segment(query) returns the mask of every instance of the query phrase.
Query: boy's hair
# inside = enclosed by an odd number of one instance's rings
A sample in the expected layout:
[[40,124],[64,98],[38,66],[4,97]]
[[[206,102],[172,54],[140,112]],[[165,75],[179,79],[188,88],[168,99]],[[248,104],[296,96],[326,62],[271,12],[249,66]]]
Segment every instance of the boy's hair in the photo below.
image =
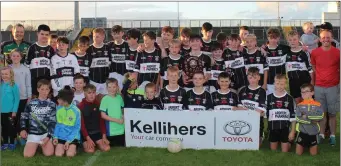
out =
[[239,35],[237,34],[231,34],[229,38],[231,41],[236,40],[241,41],[241,39]]
[[115,25],[111,28],[111,32],[116,33],[124,32],[123,31],[123,27],[119,25]]
[[186,27],[182,29],[180,35],[181,33],[181,37],[182,36],[190,37],[192,33],[192,30],[190,28]]
[[84,92],[93,91],[97,92],[96,91],[96,87],[94,85],[90,84],[86,85],[84,88]]
[[249,31],[249,27],[247,26],[241,26],[240,25],[239,30],[245,30]]
[[69,42],[68,38],[64,36],[60,36],[59,38],[58,36],[57,42],[60,43],[60,42],[65,44],[69,44]]
[[261,75],[259,73],[259,69],[256,67],[250,67],[247,72],[247,75],[255,76],[256,75]]
[[113,83],[118,85],[118,80],[114,78],[109,78],[106,80],[106,84],[108,87],[108,84]]
[[38,26],[38,32],[42,31],[46,31],[50,32],[50,27],[48,25],[42,24]]
[[198,34],[191,34],[190,37],[190,41],[198,39],[201,40],[201,36]]
[[156,34],[152,31],[145,31],[147,32],[143,33],[142,37],[146,36],[147,37],[148,37],[152,40],[156,40]]
[[96,28],[91,32],[94,33],[99,33],[100,34],[105,35],[105,30],[102,28]]
[[164,26],[162,29],[162,34],[163,32],[170,33],[173,35],[174,35],[174,29],[169,26]]
[[219,32],[216,37],[217,42],[221,43],[227,40],[227,35],[223,32]]
[[84,76],[80,74],[76,74],[73,79],[74,81],[80,79],[82,79],[85,83],[85,77]]
[[205,75],[203,71],[198,71],[194,73],[193,76],[197,74],[203,75],[205,78]]
[[90,40],[89,36],[82,36],[80,37],[79,38],[79,43],[84,44],[88,44],[89,45],[90,44]]
[[299,36],[298,32],[296,31],[290,31],[287,33],[287,37],[290,37]]
[[155,84],[150,82],[151,83],[146,84],[145,89],[145,90],[150,88],[154,88],[155,90],[156,86]]
[[132,39],[137,39],[138,42],[140,40],[141,32],[137,29],[133,28],[135,29],[131,29],[127,31],[126,36],[127,39],[134,38]]
[[169,42],[169,46],[171,46],[176,45],[181,46],[181,41],[177,39],[173,39]]
[[219,79],[228,78],[230,81],[231,79],[230,75],[226,72],[223,72],[219,74],[218,77],[218,81]]
[[212,24],[208,22],[205,22],[202,26],[202,30],[207,31],[205,32],[212,30],[213,28]]
[[14,25],[12,29],[12,31],[16,29],[18,27],[22,27],[24,30],[25,28],[24,27],[25,26],[19,23],[18,23]]
[[41,86],[45,85],[49,87],[49,89],[51,89],[51,85],[50,81],[49,81],[45,79],[42,79],[38,81],[37,84],[37,86],[38,90]]
[[176,66],[170,66],[169,68],[168,66],[167,72],[172,73],[179,73],[179,68]]
[[267,31],[267,37],[272,38],[279,38],[280,37],[280,33],[279,29],[275,28],[269,28]]
[[302,29],[306,29],[304,28],[308,26],[313,26],[314,28],[314,26],[312,22],[306,22],[302,25]]
[[58,39],[58,35],[55,34],[51,34],[50,37],[50,39]]
[[217,42],[213,42],[215,43],[212,43],[211,48],[211,52],[219,50],[222,50],[221,44]]
[[301,90],[307,88],[311,89],[310,90],[310,91],[314,91],[314,86],[313,85],[309,83],[307,83],[303,84],[300,88]]
[[285,74],[276,74],[275,79],[275,80],[278,79],[278,80],[283,79],[287,80],[287,78]]
[[252,39],[257,41],[257,39],[256,35],[252,34],[248,34],[247,36],[246,34],[245,40],[248,39]]
[[71,104],[73,100],[74,96],[74,93],[70,86],[65,86],[63,89],[58,92],[58,94],[57,98],[67,102],[69,104]]

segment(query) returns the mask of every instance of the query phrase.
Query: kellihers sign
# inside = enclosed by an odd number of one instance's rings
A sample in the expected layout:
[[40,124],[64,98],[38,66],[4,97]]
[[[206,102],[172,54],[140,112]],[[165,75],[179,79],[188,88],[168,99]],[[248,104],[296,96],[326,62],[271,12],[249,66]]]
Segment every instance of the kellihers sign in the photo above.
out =
[[125,127],[126,147],[158,147],[163,148],[167,147],[168,141],[171,139],[176,138],[183,142],[183,148],[188,149],[218,149],[241,150],[258,150],[259,144],[259,113],[254,111],[172,111],[160,110],[136,109],[126,108],[124,116],[125,120]]

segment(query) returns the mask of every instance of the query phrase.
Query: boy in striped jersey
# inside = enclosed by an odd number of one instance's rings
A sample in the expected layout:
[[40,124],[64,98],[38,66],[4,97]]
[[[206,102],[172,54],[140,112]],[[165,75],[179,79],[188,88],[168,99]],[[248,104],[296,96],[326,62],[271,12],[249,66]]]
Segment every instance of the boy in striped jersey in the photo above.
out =
[[89,74],[90,60],[90,56],[86,51],[89,47],[90,42],[90,38],[87,36],[82,36],[79,38],[78,49],[73,53],[76,57],[78,62],[78,64],[80,68],[80,74],[84,76],[85,83],[88,84],[89,82]]
[[281,146],[282,152],[288,152],[290,148],[290,143],[288,142],[293,140],[295,136],[295,103],[293,98],[286,92],[285,88],[287,79],[285,75],[279,74],[275,76],[274,84],[275,88],[275,92],[267,96],[267,110],[268,110],[266,114],[268,118],[269,137],[270,145],[271,150],[277,150],[278,142],[281,142]]
[[229,75],[227,72],[223,72],[219,74],[217,82],[218,83],[220,88],[216,91],[211,94],[212,95],[212,99],[214,110],[221,111],[227,111],[236,110],[238,102],[238,98],[237,94],[231,91],[229,87],[231,82],[231,80]]

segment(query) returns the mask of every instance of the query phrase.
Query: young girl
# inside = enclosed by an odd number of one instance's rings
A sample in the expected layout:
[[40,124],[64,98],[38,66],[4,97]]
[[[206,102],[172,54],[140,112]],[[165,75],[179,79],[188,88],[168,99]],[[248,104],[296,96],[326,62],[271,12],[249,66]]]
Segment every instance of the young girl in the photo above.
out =
[[14,79],[16,84],[18,85],[20,93],[20,100],[18,109],[16,119],[14,123],[14,126],[18,134],[20,133],[20,125],[19,125],[21,113],[22,112],[24,111],[26,104],[26,103],[30,101],[32,95],[31,80],[31,76],[29,68],[28,68],[24,65],[20,63],[23,56],[21,52],[17,49],[11,50],[10,57],[12,61],[12,66],[11,66],[14,72]]
[[15,150],[15,146],[14,141],[16,133],[13,124],[13,120],[11,119],[16,117],[16,113],[18,109],[19,101],[19,89],[17,85],[14,81],[14,74],[13,70],[9,67],[4,67],[1,71],[0,93],[1,107],[1,122],[2,130],[3,144],[1,147],[2,151],[7,149],[11,150]]
[[125,142],[124,127],[123,113],[124,103],[122,98],[119,94],[119,90],[118,81],[114,78],[110,78],[108,79],[107,79],[106,83],[108,94],[102,98],[100,106],[101,116],[105,121],[106,119],[107,132],[108,140],[110,141],[110,145],[125,146]]

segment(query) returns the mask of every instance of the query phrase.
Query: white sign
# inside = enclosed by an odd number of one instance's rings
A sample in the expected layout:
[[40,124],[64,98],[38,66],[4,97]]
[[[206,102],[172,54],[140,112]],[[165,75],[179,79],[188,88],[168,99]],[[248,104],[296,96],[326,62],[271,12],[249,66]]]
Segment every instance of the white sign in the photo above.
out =
[[259,144],[259,113],[252,111],[205,111],[175,111],[157,110],[141,109],[125,108],[125,112],[124,116],[125,120],[125,127],[126,147],[155,147],[166,148],[169,140],[173,138],[176,138],[182,141],[183,147],[185,149],[219,149],[242,150],[258,150]]

